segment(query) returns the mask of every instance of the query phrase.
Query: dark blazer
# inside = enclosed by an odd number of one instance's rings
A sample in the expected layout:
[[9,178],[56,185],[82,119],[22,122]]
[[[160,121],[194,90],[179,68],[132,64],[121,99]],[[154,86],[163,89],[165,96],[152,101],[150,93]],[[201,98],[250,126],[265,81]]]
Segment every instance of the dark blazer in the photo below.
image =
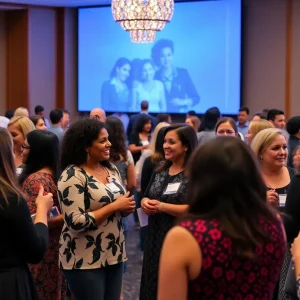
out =
[[[134,127],[138,119],[146,113],[138,113],[140,114],[135,114],[131,116],[130,115],[129,123],[127,128],[127,132],[126,132],[128,139],[131,134],[132,132],[133,134]],[[146,114],[150,117],[152,125],[152,130],[154,129],[157,123],[157,122],[156,118],[150,115],[151,114]]]
[[[182,106],[173,105],[170,101],[175,98],[187,98],[185,97],[191,98],[193,102],[193,106],[199,103],[200,99],[199,95],[187,70],[183,68],[174,68],[174,72],[170,91],[165,90],[167,104],[167,108],[168,112],[173,113],[179,112],[179,110]],[[155,79],[162,81],[164,84],[168,80],[162,75],[162,70],[158,70],[155,75]]]

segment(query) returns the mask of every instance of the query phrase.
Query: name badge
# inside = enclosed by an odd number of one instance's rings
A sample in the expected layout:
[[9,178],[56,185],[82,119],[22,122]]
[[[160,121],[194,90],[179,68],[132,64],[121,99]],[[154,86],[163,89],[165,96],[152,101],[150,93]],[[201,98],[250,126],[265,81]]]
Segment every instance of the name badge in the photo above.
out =
[[286,199],[287,195],[285,194],[279,194],[279,203],[280,207],[284,207],[286,202]]
[[169,183],[165,192],[163,193],[167,195],[169,194],[173,194],[177,193],[178,190],[181,184],[181,182],[176,182],[178,183]]
[[106,184],[106,188],[107,186],[113,193],[117,193],[121,191],[120,190],[114,183],[115,182],[108,182],[110,183]]

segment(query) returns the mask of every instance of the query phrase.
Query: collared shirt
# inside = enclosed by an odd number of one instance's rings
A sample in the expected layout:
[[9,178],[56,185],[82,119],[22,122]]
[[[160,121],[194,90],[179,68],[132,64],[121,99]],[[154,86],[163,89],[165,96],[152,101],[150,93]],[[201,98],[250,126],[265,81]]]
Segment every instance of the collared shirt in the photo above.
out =
[[240,123],[238,122],[236,123],[238,131],[239,132],[243,134],[244,138],[245,138],[248,133],[249,123],[251,122],[247,121],[244,125],[240,125]]

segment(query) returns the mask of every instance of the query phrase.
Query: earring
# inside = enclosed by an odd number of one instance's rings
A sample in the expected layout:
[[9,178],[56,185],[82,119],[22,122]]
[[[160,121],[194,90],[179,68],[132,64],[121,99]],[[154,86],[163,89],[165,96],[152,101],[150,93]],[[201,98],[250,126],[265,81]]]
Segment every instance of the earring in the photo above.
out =
[[260,160],[261,163],[263,161],[263,157],[261,155]]
[[90,158],[89,152],[87,152],[87,160],[91,159]]

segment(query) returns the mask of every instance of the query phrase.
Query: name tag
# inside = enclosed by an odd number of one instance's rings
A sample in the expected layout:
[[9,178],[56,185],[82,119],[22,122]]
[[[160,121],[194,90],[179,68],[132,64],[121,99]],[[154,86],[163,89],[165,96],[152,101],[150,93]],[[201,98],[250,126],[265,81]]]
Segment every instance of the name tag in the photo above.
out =
[[279,203],[280,207],[284,207],[286,202],[286,199],[287,195],[285,194],[279,194]]
[[177,193],[178,190],[181,184],[181,182],[176,182],[178,183],[169,183],[165,192],[163,193],[166,194],[173,194]]
[[113,193],[117,193],[121,191],[120,190],[114,183],[115,182],[108,182],[110,183],[106,184],[106,188],[107,186]]

